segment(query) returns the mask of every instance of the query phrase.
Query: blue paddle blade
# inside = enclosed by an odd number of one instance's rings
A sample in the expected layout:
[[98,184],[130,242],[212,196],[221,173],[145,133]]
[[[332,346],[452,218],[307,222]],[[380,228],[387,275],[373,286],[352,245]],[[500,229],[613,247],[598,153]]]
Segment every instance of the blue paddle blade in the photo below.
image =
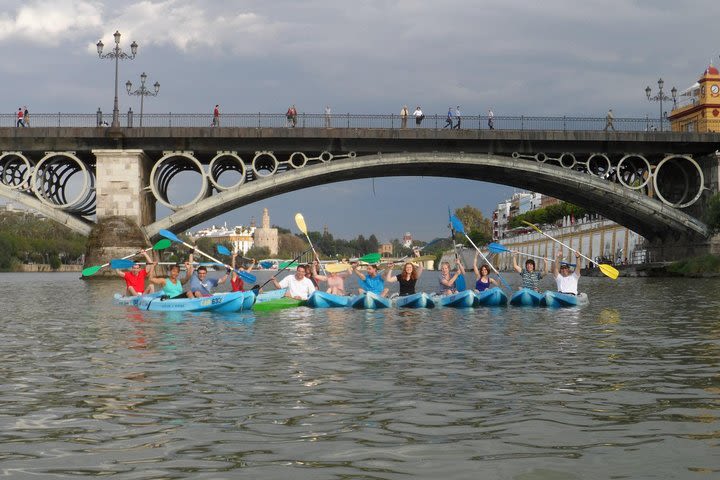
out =
[[271,261],[261,261],[260,264],[264,269],[268,269],[272,267],[274,263]]
[[465,291],[466,289],[466,284],[464,275],[460,274],[457,278],[455,284],[456,288],[458,292]]
[[465,233],[464,227],[461,221],[455,215],[451,215],[450,219],[453,230],[462,234],[466,234]]
[[224,246],[219,244],[215,246],[217,251],[220,255],[224,255],[228,256],[232,255],[231,251]]
[[236,272],[240,278],[241,278],[245,281],[253,283],[256,282],[257,278],[255,275],[249,273],[244,271],[240,271],[236,270]]
[[495,254],[499,253],[503,253],[510,252],[510,250],[502,245],[498,243],[493,242],[487,245],[490,252]]
[[182,243],[182,241],[173,233],[167,230],[161,229],[160,229],[158,233],[162,236],[170,240],[175,242]]
[[112,259],[110,262],[110,267],[113,269],[126,269],[131,268],[134,264],[135,262],[131,260],[127,259]]

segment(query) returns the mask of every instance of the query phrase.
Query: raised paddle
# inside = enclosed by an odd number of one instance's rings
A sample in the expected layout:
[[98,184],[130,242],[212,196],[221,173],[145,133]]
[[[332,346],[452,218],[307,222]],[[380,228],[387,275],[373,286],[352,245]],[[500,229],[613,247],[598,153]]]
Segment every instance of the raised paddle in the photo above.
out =
[[[489,252],[494,254],[507,253],[513,253],[529,257],[550,261],[554,261],[553,259],[545,257],[530,254],[526,253],[516,250],[510,249],[498,243],[493,242],[488,245]],[[576,264],[572,263],[563,262],[561,263],[566,264],[572,267],[576,267]]]
[[[217,243],[216,248],[218,254],[227,256],[231,256],[233,255],[231,251],[224,246]],[[252,262],[254,260],[249,258],[241,256],[241,260],[244,260]]]
[[[297,226],[302,232],[306,237],[313,252],[316,258],[319,260],[319,257],[309,237],[307,227],[303,215],[300,213],[296,213],[295,217],[295,221]],[[326,273],[324,268],[322,264],[319,265],[324,275]]]
[[[149,250],[162,250],[168,248],[172,244],[169,240],[165,239],[161,239],[150,248],[144,249],[138,252],[133,253],[122,258],[122,260],[128,259],[140,253],[145,252]],[[82,270],[82,277],[91,276],[98,272],[101,269],[107,266],[111,265],[112,260],[106,264],[88,267]]]
[[350,262],[361,262],[365,263],[372,264],[378,263],[381,259],[382,258],[380,253],[370,253],[358,258],[352,258],[351,257]]
[[[299,265],[295,259],[292,260],[288,260],[288,261],[281,262],[278,266],[279,269],[283,270],[290,267]],[[306,252],[310,250],[309,248]]]
[[339,273],[350,270],[352,267],[350,264],[346,263],[333,263],[325,265],[326,271],[330,273]]
[[583,254],[539,229],[536,225],[529,222],[523,220],[522,223],[526,224],[530,226],[543,235],[552,240],[565,247],[569,250],[577,254],[583,258],[587,260],[593,264],[598,266],[601,272],[605,275],[614,280],[618,278],[619,274],[618,270],[612,266],[607,264],[599,264]]
[[[161,229],[158,233],[162,236],[172,241],[183,244],[188,248],[192,249],[196,251],[200,254],[212,261],[220,264],[227,269],[232,269],[231,266],[220,261],[185,242],[173,233],[167,230]],[[244,280],[250,282],[254,282],[258,279],[253,275],[236,269],[235,272]]]
[[499,272],[470,238],[465,231],[464,226],[457,216],[451,215],[451,223],[456,231],[463,234],[480,255],[483,259],[498,276],[502,282],[510,292],[512,289]]
[[[254,285],[251,289],[255,292],[256,296],[262,288],[269,283],[283,271],[293,264],[298,265],[296,262],[311,249],[307,249],[292,260],[287,262],[280,263],[278,272],[271,277],[266,282],[261,285]],[[281,265],[285,264],[285,266]]]
[[[453,243],[453,247],[455,255],[456,262],[460,259],[457,251],[457,246],[456,242],[455,235],[456,230],[452,223],[453,214],[452,216],[449,206],[448,209],[448,213],[450,221],[451,221],[450,226],[451,235]],[[461,272],[457,277],[455,284],[456,288],[458,292],[466,290],[466,282],[464,276]]]

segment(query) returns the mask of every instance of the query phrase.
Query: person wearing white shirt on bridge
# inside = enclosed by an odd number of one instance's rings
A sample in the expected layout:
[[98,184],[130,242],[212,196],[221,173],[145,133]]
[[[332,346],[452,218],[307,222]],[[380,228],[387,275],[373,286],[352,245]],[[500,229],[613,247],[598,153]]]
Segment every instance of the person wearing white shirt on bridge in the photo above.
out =
[[567,294],[578,295],[578,281],[580,277],[579,260],[580,256],[576,252],[576,266],[573,272],[571,273],[569,264],[562,262],[561,263],[562,253],[558,252],[556,260],[553,267],[553,275],[555,278],[558,292]]
[[414,112],[413,111],[413,115],[415,118],[416,126],[420,126],[423,119],[424,119],[424,115],[422,111],[420,106],[417,106]]
[[286,288],[287,290],[285,296],[299,300],[307,300],[308,298],[316,289],[311,280],[306,277],[306,267],[302,265],[299,265],[296,270],[295,274],[287,276],[278,282],[276,278],[270,278],[278,290],[279,289]]

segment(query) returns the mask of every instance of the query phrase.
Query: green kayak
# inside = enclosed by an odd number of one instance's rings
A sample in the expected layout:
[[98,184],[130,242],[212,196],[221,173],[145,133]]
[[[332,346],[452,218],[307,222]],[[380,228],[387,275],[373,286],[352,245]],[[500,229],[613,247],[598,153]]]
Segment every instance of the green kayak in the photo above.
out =
[[253,311],[272,311],[291,308],[302,306],[306,305],[306,301],[285,297],[279,298],[265,301],[261,303],[256,303],[253,307]]

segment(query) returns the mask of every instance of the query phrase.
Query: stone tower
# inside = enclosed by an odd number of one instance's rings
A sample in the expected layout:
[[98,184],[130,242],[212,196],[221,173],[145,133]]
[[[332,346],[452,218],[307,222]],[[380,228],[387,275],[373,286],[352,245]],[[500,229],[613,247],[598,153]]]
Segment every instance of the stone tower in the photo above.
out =
[[268,209],[264,207],[262,218],[261,227],[255,229],[254,236],[254,245],[257,247],[265,247],[269,249],[271,255],[278,255],[278,230],[270,227],[270,222]]

